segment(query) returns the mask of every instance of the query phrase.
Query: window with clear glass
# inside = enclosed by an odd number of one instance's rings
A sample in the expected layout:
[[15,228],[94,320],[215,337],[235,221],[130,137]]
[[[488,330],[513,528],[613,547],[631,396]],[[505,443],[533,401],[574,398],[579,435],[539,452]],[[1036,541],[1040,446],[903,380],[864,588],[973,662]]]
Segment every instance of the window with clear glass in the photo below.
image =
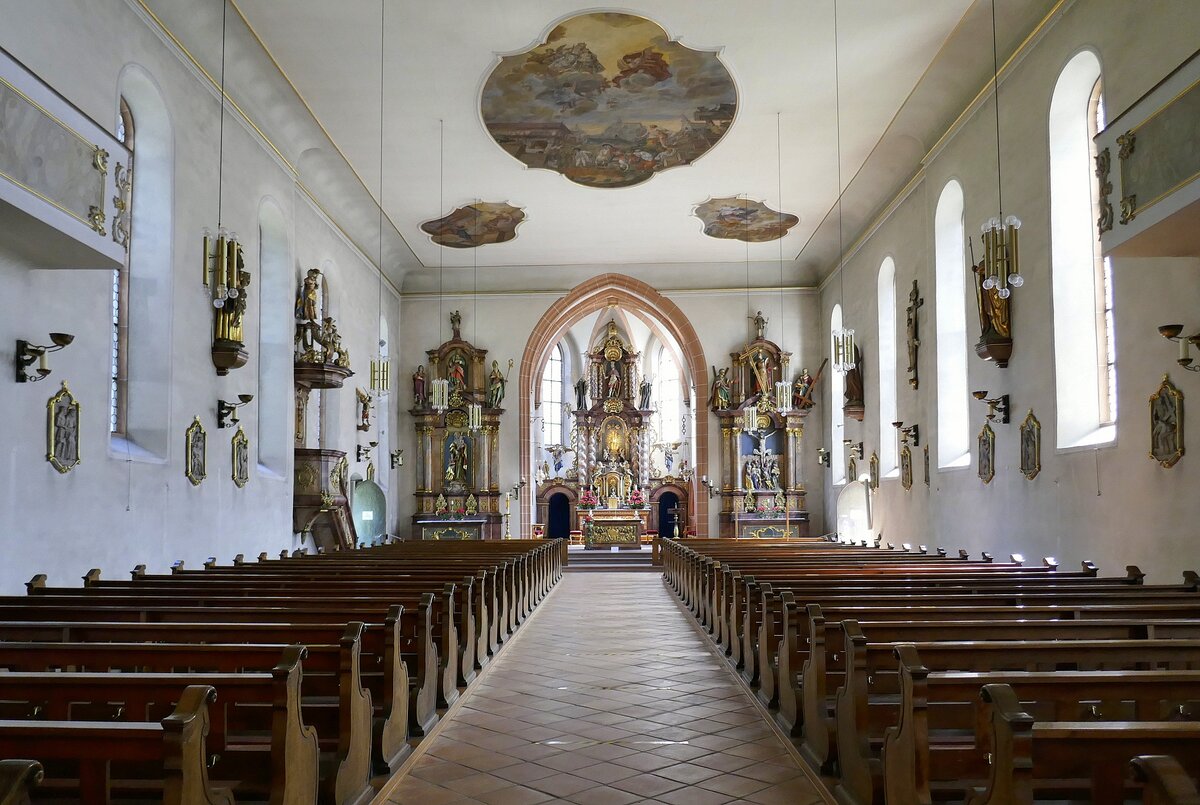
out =
[[[844,440],[845,436],[843,401],[845,390],[844,374],[836,370],[831,373],[830,387],[831,466],[834,484],[844,484],[847,480],[847,470]],[[830,341],[831,345],[830,364],[835,365],[837,361],[834,344],[836,335],[842,328],[842,310],[840,305],[835,305],[831,314],[830,329]]]
[[966,327],[966,266],[963,192],[960,183],[951,179],[943,188],[935,213],[935,258],[937,387],[938,467],[957,467],[970,465],[970,429],[968,403],[968,351]]
[[563,421],[562,417],[563,389],[563,358],[561,345],[556,345],[547,362],[543,373],[541,389],[541,405],[543,421],[543,445],[563,444]]
[[897,355],[895,265],[891,256],[882,261],[877,280],[879,391],[879,453],[881,475],[898,475],[898,452],[896,434],[892,424],[897,418]]
[[[114,270],[112,277],[110,377],[110,404],[109,408],[110,434],[124,434],[126,422],[128,366],[128,295],[129,277],[128,251],[126,265]],[[130,150],[130,163],[128,167],[132,172],[132,154],[134,146],[134,124],[132,112],[123,96],[120,100],[116,129],[117,139]]]
[[682,438],[681,425],[681,413],[682,399],[680,374],[677,364],[666,348],[661,348],[657,368],[658,428],[660,439],[667,442],[676,442]]

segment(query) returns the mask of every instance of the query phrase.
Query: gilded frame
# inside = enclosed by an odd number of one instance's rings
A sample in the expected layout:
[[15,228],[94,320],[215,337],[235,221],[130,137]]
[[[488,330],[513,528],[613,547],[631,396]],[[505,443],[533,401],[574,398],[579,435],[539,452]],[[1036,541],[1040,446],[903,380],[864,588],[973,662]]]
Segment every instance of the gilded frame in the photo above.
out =
[[1026,479],[1032,480],[1041,472],[1041,425],[1031,408],[1020,426],[1020,471]]
[[198,416],[196,415],[185,431],[185,450],[184,455],[185,475],[193,486],[199,486],[207,477],[206,469],[207,461],[207,434]]
[[872,452],[869,461],[869,481],[872,489],[879,489],[880,485],[880,461],[877,452]]
[[899,464],[901,485],[906,491],[911,490],[913,482],[912,461],[912,457],[911,450],[908,444],[904,444],[901,448],[899,458]]
[[249,478],[249,441],[240,425],[231,440],[231,476],[234,483],[239,489],[243,488],[247,485]]
[[989,423],[985,423],[978,436],[978,476],[984,484],[990,483],[995,475],[995,434]]
[[1149,399],[1150,427],[1150,447],[1149,456],[1165,468],[1173,467],[1184,456],[1184,422],[1183,393],[1170,382],[1169,375],[1164,374],[1161,384]]
[[[63,381],[60,390],[49,399],[47,405],[47,460],[58,473],[67,474],[80,463],[80,444],[81,406],[70,390],[67,383]],[[59,416],[65,416],[74,421],[73,429],[64,427],[59,421]],[[73,434],[74,438],[72,442],[62,441]]]

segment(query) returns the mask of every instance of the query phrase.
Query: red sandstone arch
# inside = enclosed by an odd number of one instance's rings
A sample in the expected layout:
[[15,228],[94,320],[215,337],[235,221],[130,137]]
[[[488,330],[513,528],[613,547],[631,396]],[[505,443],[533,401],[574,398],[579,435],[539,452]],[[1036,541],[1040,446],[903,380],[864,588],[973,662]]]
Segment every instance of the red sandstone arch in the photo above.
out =
[[[520,466],[524,474],[530,465],[532,403],[539,389],[540,381],[550,349],[575,322],[596,311],[613,306],[641,312],[669,332],[683,351],[683,358],[696,389],[695,460],[694,479],[708,473],[708,423],[707,419],[709,382],[706,362],[699,338],[687,317],[676,304],[648,284],[623,274],[605,273],[594,277],[578,285],[550,306],[532,330],[522,357],[518,384],[520,405]],[[697,495],[693,480],[687,498],[691,507],[690,524],[699,533],[707,533],[708,511],[708,495]],[[521,533],[526,533],[532,523],[531,496],[524,496],[520,508]]]

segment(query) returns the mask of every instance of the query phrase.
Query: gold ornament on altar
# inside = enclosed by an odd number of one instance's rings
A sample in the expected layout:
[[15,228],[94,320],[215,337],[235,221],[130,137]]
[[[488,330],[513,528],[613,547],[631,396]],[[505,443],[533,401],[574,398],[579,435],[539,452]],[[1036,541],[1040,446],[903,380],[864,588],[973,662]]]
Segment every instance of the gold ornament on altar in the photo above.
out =
[[447,501],[444,494],[439,494],[435,503],[435,514],[440,516],[446,514],[448,507]]
[[465,507],[465,514],[468,516],[475,516],[478,512],[478,502],[473,492],[471,493],[466,500]]

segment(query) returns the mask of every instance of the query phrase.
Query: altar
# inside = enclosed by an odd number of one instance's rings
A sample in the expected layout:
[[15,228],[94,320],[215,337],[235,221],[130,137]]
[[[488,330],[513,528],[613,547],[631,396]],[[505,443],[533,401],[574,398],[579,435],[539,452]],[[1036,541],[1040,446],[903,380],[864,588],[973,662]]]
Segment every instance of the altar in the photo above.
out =
[[781,516],[769,517],[744,517],[737,520],[735,537],[741,539],[791,539],[808,536],[808,516],[806,511],[792,514],[788,517]]
[[435,540],[439,541],[458,540],[478,540],[483,539],[489,521],[484,517],[454,519],[432,518],[428,519],[416,518],[417,532],[421,540]]
[[594,520],[585,533],[584,544],[586,549],[606,550],[615,547],[622,549],[640,549],[640,539],[644,529],[645,515],[644,510],[623,509],[600,509],[589,512]]
[[650,508],[634,509],[611,509],[581,510],[576,513],[576,530],[582,532],[585,518],[590,515],[596,520],[618,515],[638,518],[640,522],[641,534],[649,531]]

